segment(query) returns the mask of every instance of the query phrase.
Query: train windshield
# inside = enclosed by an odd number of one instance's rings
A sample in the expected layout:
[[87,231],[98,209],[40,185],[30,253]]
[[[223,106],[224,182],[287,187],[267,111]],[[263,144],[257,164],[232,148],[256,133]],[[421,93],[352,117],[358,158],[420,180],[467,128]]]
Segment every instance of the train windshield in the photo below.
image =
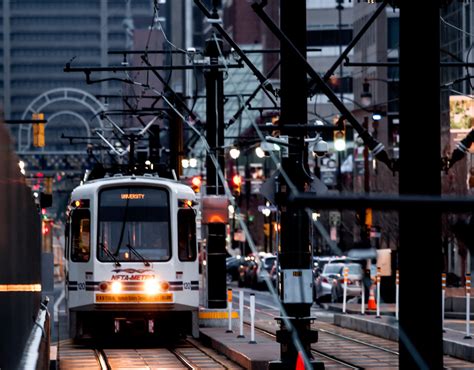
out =
[[98,259],[103,262],[142,262],[146,264],[150,261],[165,261],[170,259],[171,255],[170,228],[170,214],[169,197],[166,190],[157,188],[137,187],[125,187],[123,188],[111,188],[102,190],[99,197],[98,228]]

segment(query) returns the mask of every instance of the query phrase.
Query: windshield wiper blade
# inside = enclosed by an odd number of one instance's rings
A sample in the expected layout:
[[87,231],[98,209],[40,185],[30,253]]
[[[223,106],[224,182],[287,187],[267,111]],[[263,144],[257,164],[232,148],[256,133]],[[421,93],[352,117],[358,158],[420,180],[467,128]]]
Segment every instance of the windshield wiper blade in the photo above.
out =
[[100,242],[99,245],[100,245],[102,250],[106,253],[106,255],[113,259],[114,262],[116,266],[121,266],[121,265],[117,258],[105,247],[104,243]]
[[130,251],[134,253],[137,257],[141,259],[145,266],[150,266],[150,264],[135,248],[129,244],[127,244],[126,247],[129,248]]

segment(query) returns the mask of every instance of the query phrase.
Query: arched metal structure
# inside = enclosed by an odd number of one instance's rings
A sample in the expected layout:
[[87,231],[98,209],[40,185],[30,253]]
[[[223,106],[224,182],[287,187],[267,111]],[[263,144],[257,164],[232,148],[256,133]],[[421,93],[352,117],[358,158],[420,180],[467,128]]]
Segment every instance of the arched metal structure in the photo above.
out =
[[[59,111],[51,116],[50,119],[54,118],[61,114],[65,114],[72,115],[79,119],[86,127],[87,132],[90,133],[92,128],[96,127],[102,129],[104,125],[100,117],[100,113],[106,110],[106,106],[91,94],[83,90],[74,88],[64,87],[50,90],[41,94],[30,103],[23,113],[22,120],[30,119],[33,113],[43,112],[47,106],[64,101],[74,102],[88,109],[98,123],[98,125],[94,125],[79,114],[68,110]],[[32,124],[28,125],[21,125],[18,131],[17,152],[21,153],[29,150],[32,145]]]

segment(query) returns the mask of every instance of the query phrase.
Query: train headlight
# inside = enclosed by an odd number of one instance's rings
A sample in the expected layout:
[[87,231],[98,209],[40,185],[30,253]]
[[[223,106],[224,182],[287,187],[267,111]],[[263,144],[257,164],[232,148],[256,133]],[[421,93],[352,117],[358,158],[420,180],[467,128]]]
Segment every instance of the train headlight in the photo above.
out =
[[111,285],[111,289],[112,293],[120,293],[122,290],[122,283],[121,283],[117,281],[113,281]]
[[144,284],[144,289],[146,293],[146,294],[153,295],[157,294],[160,290],[160,286],[157,280],[146,280]]

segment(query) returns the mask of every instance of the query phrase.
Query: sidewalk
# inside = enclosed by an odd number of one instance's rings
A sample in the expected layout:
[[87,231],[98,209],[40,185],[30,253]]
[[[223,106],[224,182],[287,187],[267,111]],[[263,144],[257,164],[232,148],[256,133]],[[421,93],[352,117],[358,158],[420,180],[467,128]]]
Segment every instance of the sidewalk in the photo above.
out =
[[225,328],[219,327],[212,327],[200,328],[200,340],[205,344],[223,354],[233,361],[237,363],[245,369],[258,370],[266,370],[268,367],[268,362],[280,358],[280,344],[270,337],[255,332],[255,338],[256,344],[250,344],[250,328],[244,325],[244,332],[245,338],[237,338],[238,330],[227,334]]

